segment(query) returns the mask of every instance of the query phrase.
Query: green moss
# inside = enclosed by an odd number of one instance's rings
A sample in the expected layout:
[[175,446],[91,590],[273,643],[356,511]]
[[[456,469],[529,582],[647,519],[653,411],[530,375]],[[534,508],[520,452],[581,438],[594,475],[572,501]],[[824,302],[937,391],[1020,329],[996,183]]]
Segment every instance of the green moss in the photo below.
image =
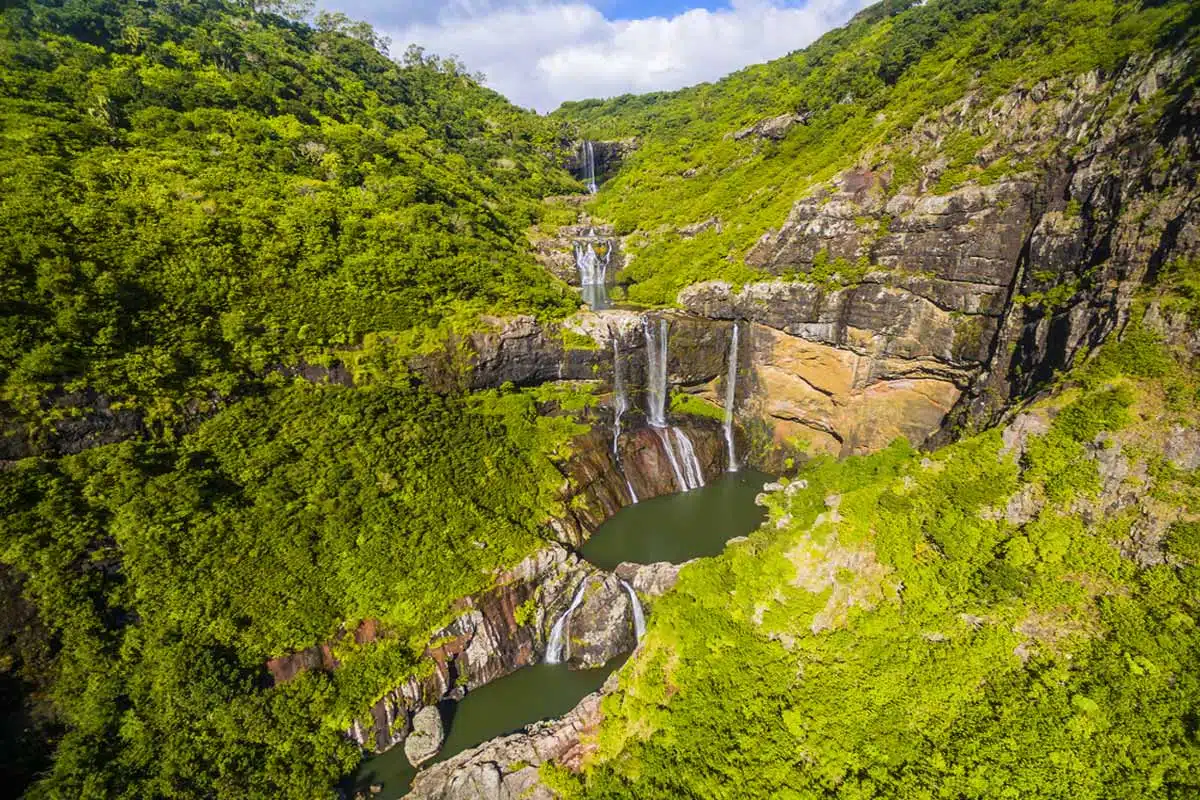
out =
[[564,348],[569,351],[573,350],[578,351],[595,351],[601,349],[601,344],[591,337],[585,334],[563,327],[561,333]]
[[724,409],[701,397],[683,392],[674,392],[671,396],[670,411],[674,414],[678,414],[704,417],[724,422]]

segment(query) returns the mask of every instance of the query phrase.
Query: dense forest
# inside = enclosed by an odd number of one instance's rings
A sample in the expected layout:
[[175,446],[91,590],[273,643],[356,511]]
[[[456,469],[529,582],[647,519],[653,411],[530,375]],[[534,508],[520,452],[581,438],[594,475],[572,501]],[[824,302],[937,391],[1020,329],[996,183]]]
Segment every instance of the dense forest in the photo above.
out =
[[[31,797],[314,797],[325,793],[360,757],[342,734],[354,712],[416,668],[415,659],[455,598],[486,587],[491,569],[509,565],[536,547],[561,478],[549,460],[579,427],[566,420],[538,416],[535,399],[515,392],[443,398],[398,378],[372,392],[291,381],[288,366],[395,332],[405,342],[435,340],[487,310],[555,315],[575,307],[567,288],[535,265],[524,230],[545,215],[542,196],[581,189],[561,166],[562,130],[482,87],[457,63],[413,50],[392,62],[369,27],[326,13],[307,24],[261,9],[211,0],[159,2],[8,3],[0,17],[0,95],[4,124],[0,162],[0,387],[4,421],[34,442],[47,427],[87,412],[96,399],[145,414],[152,436],[59,458],[25,458],[0,471],[4,612],[5,781],[11,787],[48,768]],[[388,632],[360,654],[350,640],[337,676],[313,675],[264,691],[264,660],[335,637],[369,616]],[[60,738],[51,767],[42,733]]]
[[4,125],[1,210],[6,231],[0,265],[7,306],[0,342],[0,375],[7,407],[29,414],[52,388],[84,386],[151,409],[232,392],[267,369],[321,347],[355,345],[366,332],[399,331],[498,308],[547,314],[573,307],[527,252],[524,230],[543,213],[542,196],[579,187],[559,166],[559,129],[477,84],[461,65],[411,49],[399,64],[379,52],[371,31],[326,14],[311,26],[224,2],[115,2],[7,3],[0,24],[5,45],[0,60]]

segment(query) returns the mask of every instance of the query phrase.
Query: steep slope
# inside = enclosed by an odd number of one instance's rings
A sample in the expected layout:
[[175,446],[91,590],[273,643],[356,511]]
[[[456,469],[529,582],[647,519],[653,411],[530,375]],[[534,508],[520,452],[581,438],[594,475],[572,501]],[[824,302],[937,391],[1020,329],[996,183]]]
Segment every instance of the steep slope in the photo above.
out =
[[[1010,403],[1030,393],[1123,320],[1140,281],[1200,253],[1197,207],[1196,9],[1189,3],[1136,4],[936,1],[922,4],[884,2],[802,52],[712,84],[672,94],[569,104],[557,113],[589,137],[637,137],[637,148],[609,178],[587,211],[624,232],[622,281],[633,301],[682,306],[701,315],[746,319],[823,347],[802,346],[827,363],[858,359],[854,389],[863,395],[896,393],[901,381],[917,377],[923,387],[898,395],[922,420],[905,433],[936,430],[926,419],[957,406],[949,426],[985,425]],[[847,437],[872,418],[872,404],[850,397],[834,406],[862,405],[860,412],[828,407],[817,388],[778,387],[776,394],[803,394],[781,407],[768,396],[758,412],[781,441],[795,439],[821,451],[845,451]]]
[[[901,441],[872,456],[816,460],[759,496],[771,513],[765,526],[719,556],[684,567],[675,590],[652,603],[649,632],[627,666],[565,718],[466,752],[416,783],[419,798],[457,800],[514,795],[577,798],[769,797],[1188,798],[1200,790],[1195,722],[1200,696],[1198,616],[1200,612],[1200,425],[1195,335],[1165,333],[1134,322],[1041,400],[1025,406],[1004,425],[924,455]],[[1148,309],[1144,320],[1157,320],[1174,299]]]
[[[574,306],[566,286],[539,269],[528,251],[524,229],[544,215],[542,195],[580,188],[559,165],[557,128],[480,87],[458,64],[411,51],[401,65],[386,58],[371,28],[324,14],[312,27],[243,5],[209,1],[160,4],[120,1],[7,3],[0,17],[0,222],[0,555],[8,622],[1,640],[6,786],[15,791],[37,771],[32,797],[321,796],[361,758],[343,731],[387,690],[429,667],[416,664],[432,632],[451,619],[454,600],[491,587],[496,574],[547,544],[549,519],[562,512],[560,463],[585,425],[537,411],[556,398],[515,393],[434,392],[403,376],[370,392],[339,385],[339,371],[306,364],[332,348],[358,348],[365,337],[441,342],[454,326],[475,326],[482,311],[558,315]],[[272,691],[266,661],[328,640],[343,667],[336,676],[310,673]],[[352,633],[368,618],[374,641],[358,643]]]
[[279,364],[294,364],[307,350],[357,344],[367,332],[406,330],[492,310],[552,313],[572,307],[562,286],[538,269],[527,252],[523,230],[543,213],[541,196],[578,187],[555,162],[555,127],[481,87],[458,64],[411,51],[402,65],[381,54],[374,33],[334,15],[321,17],[316,28],[220,1],[161,6],[116,0],[103,3],[8,3],[0,19],[0,97],[7,125],[0,146],[0,218],[6,231],[0,263],[6,303],[0,343],[4,415],[35,429],[68,412],[46,408],[48,392],[71,392],[63,406],[90,408],[98,395],[162,415],[233,393]]

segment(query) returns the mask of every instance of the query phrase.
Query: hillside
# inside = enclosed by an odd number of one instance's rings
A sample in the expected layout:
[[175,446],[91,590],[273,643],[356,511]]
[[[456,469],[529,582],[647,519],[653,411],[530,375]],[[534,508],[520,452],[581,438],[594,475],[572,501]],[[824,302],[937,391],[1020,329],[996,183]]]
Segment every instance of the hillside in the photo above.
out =
[[[1200,9],[1186,1],[943,0],[882,2],[794,55],[680,92],[570,103],[546,118],[515,108],[454,62],[411,49],[396,61],[370,26],[280,3],[21,0],[0,12],[0,288],[0,774],[31,797],[310,798],[357,790],[356,766],[393,747],[424,754],[412,797],[457,800],[509,797],[1183,798],[1200,792],[1197,481],[1200,458]],[[739,465],[784,477],[765,487],[766,524],[713,559],[600,568],[580,554],[604,521],[645,500],[700,491]],[[628,655],[624,667],[567,716],[435,762],[444,720],[473,692],[526,666],[594,667]],[[599,193],[586,195],[586,153],[599,154]]]
[[[752,248],[767,232],[780,230],[797,200],[834,190],[837,175],[852,167],[878,177],[878,190],[887,194],[947,193],[968,184],[991,185],[1018,175],[1037,182],[1060,168],[1059,157],[1085,142],[1063,142],[1059,131],[1045,130],[1030,147],[992,105],[1003,96],[1034,89],[1047,99],[1071,97],[1070,79],[1094,70],[1109,76],[1146,53],[1186,52],[1195,47],[1198,23],[1194,4],[1177,2],[1143,4],[1080,0],[1052,3],[999,0],[932,0],[926,3],[887,0],[860,13],[851,22],[789,57],[749,68],[718,82],[676,92],[567,103],[553,115],[576,125],[584,137],[601,140],[637,139],[638,148],[605,184],[590,211],[616,225],[635,257],[621,280],[629,284],[629,299],[652,304],[672,304],[680,288],[701,280],[721,279],[741,283],[780,272],[753,256]],[[866,252],[862,263],[834,264],[836,253],[812,272],[818,280],[846,283],[876,264]],[[1149,121],[1195,91],[1194,75],[1144,110]],[[1105,108],[1107,118],[1118,117],[1138,102],[1134,91]]]

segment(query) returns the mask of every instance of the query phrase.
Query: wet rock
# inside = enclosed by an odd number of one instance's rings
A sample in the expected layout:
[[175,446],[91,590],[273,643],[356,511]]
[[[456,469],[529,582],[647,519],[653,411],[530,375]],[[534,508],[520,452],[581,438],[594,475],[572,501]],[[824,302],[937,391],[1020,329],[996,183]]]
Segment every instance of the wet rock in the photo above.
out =
[[444,731],[440,712],[436,706],[427,706],[420,709],[412,719],[413,730],[405,740],[404,745],[405,754],[411,764],[418,767],[436,756],[444,741]]

